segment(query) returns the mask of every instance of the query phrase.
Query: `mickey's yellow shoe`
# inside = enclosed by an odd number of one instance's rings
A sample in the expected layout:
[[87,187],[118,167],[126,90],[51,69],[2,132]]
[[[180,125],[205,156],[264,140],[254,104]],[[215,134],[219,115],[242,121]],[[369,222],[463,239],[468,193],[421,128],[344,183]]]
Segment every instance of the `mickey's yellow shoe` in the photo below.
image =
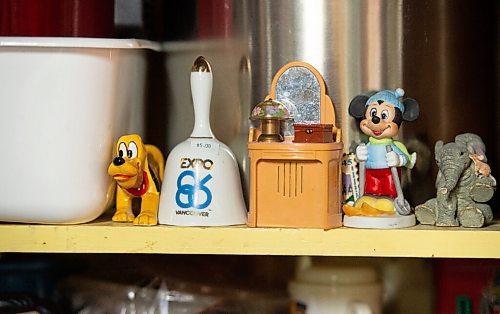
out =
[[346,215],[351,216],[379,216],[392,215],[396,214],[393,201],[392,199],[384,198],[369,196],[364,196],[357,200],[354,206],[347,205],[347,204],[343,206],[343,210]]

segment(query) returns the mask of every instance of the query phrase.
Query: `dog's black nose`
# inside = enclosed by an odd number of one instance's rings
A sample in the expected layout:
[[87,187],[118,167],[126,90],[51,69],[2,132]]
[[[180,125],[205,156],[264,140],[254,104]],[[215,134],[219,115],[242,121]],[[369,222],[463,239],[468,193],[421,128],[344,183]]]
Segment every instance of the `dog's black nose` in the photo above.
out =
[[117,156],[119,157],[115,157],[113,160],[113,163],[115,166],[119,166],[125,163],[125,162],[124,158]]
[[378,116],[374,115],[373,117],[372,115],[372,121],[374,124],[378,124],[380,122],[380,118]]

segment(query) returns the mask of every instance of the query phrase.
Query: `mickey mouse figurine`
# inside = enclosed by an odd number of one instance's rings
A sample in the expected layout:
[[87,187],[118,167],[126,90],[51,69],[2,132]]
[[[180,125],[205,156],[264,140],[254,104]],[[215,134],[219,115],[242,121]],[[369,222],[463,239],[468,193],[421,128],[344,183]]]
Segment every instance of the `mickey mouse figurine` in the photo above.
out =
[[408,203],[403,197],[400,184],[401,167],[405,166],[410,169],[416,164],[416,153],[410,154],[402,143],[393,139],[398,133],[403,121],[414,121],[419,116],[419,106],[416,100],[410,98],[399,100],[405,94],[403,89],[399,88],[395,90],[386,90],[380,91],[370,97],[363,95],[356,96],[349,105],[349,115],[361,120],[359,125],[362,132],[369,136],[369,142],[358,145],[356,149],[356,157],[359,163],[360,189],[360,197],[353,206],[344,205],[343,210],[347,217],[362,216],[369,217],[394,216],[402,216],[410,214],[411,209]]

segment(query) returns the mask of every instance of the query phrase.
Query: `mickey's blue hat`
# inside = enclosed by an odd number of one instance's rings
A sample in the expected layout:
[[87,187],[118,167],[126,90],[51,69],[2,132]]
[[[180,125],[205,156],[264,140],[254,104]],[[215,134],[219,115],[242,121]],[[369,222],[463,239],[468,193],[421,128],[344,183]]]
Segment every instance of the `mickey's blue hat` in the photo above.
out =
[[399,98],[403,96],[405,92],[402,88],[398,88],[395,90],[385,90],[378,92],[369,98],[364,106],[368,106],[370,104],[375,103],[380,100],[386,102],[393,104],[396,108],[400,109],[403,114],[405,109],[405,108],[402,102],[400,102]]

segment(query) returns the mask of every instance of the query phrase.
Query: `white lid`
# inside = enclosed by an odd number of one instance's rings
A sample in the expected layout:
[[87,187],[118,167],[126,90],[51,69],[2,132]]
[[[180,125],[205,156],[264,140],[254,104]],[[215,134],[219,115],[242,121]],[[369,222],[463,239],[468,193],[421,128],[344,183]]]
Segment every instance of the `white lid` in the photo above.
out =
[[130,39],[119,39],[97,38],[69,37],[0,37],[0,47],[33,47],[82,48],[132,49],[145,49],[160,50],[160,44],[146,40]]
[[369,267],[354,267],[342,266],[336,267],[316,266],[312,266],[299,271],[297,274],[296,281],[298,282],[327,285],[346,285],[368,283],[377,282],[377,275],[374,269]]

